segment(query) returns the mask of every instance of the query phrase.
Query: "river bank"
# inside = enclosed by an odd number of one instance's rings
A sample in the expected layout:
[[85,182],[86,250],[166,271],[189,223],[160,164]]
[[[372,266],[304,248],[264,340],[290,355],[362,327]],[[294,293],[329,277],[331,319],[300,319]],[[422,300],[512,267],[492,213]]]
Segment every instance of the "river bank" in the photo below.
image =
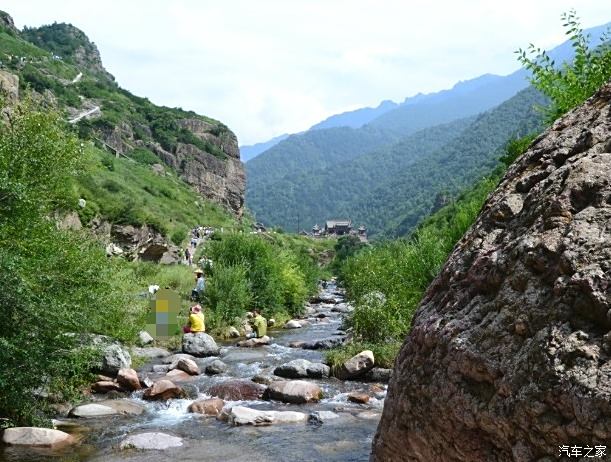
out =
[[[259,411],[294,411],[305,414],[305,420],[288,424],[276,423],[260,426],[236,426],[226,421],[189,412],[188,408],[195,401],[212,397],[211,388],[235,379],[263,382],[287,380],[274,375],[275,368],[294,360],[305,360],[315,363],[322,363],[324,351],[299,348],[288,346],[311,345],[320,340],[341,339],[346,335],[341,328],[343,312],[351,310],[344,300],[343,292],[332,283],[321,290],[317,302],[305,307],[309,317],[301,321],[304,326],[296,329],[275,329],[270,331],[271,344],[255,348],[240,348],[233,342],[218,342],[221,349],[218,357],[192,358],[203,374],[186,377],[178,375],[173,381],[184,389],[189,398],[163,401],[148,401],[143,399],[143,391],[137,391],[120,400],[135,405],[141,414],[128,416],[118,415],[85,418],[59,417],[59,428],[80,438],[81,443],[57,453],[31,448],[5,447],[0,451],[0,461],[28,460],[119,461],[142,461],[153,462],[165,460],[204,461],[226,460],[231,461],[270,460],[308,461],[313,460],[368,461],[372,438],[381,414],[386,386],[375,382],[331,378],[303,379],[319,386],[323,393],[321,401],[304,404],[288,404],[275,400],[253,399],[233,401],[225,399],[225,410],[240,406]],[[120,449],[127,437],[151,432],[159,432],[178,438],[179,446],[161,450]],[[166,378],[167,364],[176,358],[171,356],[172,352],[158,352],[159,357],[149,360],[138,368],[139,375],[156,381]],[[223,373],[211,375],[202,372],[216,359],[227,365]],[[369,397],[366,404],[352,403],[348,395],[358,391]],[[108,399],[105,395],[92,395],[92,403]]]

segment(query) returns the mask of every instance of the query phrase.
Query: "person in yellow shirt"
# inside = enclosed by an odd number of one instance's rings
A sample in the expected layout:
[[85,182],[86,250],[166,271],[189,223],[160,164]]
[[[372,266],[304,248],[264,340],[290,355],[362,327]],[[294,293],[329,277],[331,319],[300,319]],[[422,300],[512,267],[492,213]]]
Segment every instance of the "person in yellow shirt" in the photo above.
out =
[[183,328],[184,333],[194,333],[205,332],[205,319],[202,310],[201,306],[199,304],[191,307],[189,316],[188,321],[188,325]]

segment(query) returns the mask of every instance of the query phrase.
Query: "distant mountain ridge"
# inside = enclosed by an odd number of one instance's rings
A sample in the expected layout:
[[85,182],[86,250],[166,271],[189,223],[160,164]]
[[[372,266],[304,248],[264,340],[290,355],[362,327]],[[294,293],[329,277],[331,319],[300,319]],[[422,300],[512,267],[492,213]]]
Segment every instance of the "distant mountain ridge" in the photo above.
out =
[[245,163],[261,154],[290,136],[289,134],[282,134],[271,139],[265,142],[257,143],[253,145],[247,145],[239,147],[240,151],[240,156],[241,160]]
[[[436,187],[445,181],[455,193],[458,186],[466,186],[465,179],[474,180],[491,169],[498,153],[474,149],[470,155],[467,171],[462,164],[449,157],[442,160],[424,157],[411,167],[398,170],[388,158],[393,156],[397,166],[401,164],[401,156],[410,151],[404,143],[411,135],[426,136],[431,128],[488,112],[496,114],[494,107],[506,107],[512,117],[499,116],[491,119],[497,126],[490,130],[490,136],[500,137],[491,143],[486,139],[480,145],[495,151],[512,135],[523,133],[527,128],[534,129],[540,124],[531,105],[544,102],[540,96],[526,90],[529,84],[527,71],[518,70],[506,76],[487,74],[458,83],[450,89],[428,94],[416,94],[399,104],[390,102],[389,109],[360,127],[323,127],[339,123],[351,123],[357,126],[358,117],[371,115],[371,107],[330,117],[310,130],[287,138],[246,164],[247,178],[246,203],[258,219],[269,225],[278,225],[293,229],[296,216],[304,226],[338,216],[345,216],[370,225],[374,233],[403,234],[417,224],[437,192]],[[572,48],[568,40],[548,53],[558,63],[572,59]],[[402,185],[408,177],[417,183],[434,181],[437,186],[421,188],[423,192],[406,190]],[[588,29],[592,44],[597,44],[609,25]],[[387,201],[415,204],[414,214],[402,207],[388,206]],[[375,193],[363,172],[371,172],[379,192]],[[452,167],[446,172],[429,171],[425,166],[429,160],[439,169]],[[376,170],[376,155],[386,159],[381,170]],[[473,131],[483,137],[486,131],[478,125],[473,125]],[[424,178],[411,178],[410,168],[417,169]],[[461,141],[476,145],[477,140],[468,137]],[[520,94],[520,98],[508,106],[502,106]],[[452,172],[460,172],[457,182],[452,180]],[[418,197],[416,202],[411,201],[411,193]],[[411,139],[414,146],[423,140]],[[393,195],[392,190],[405,193]]]

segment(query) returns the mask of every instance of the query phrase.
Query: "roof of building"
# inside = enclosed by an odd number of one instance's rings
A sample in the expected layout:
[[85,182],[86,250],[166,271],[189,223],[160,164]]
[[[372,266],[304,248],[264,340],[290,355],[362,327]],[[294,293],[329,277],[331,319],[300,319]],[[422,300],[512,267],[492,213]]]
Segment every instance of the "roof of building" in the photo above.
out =
[[352,220],[329,220],[327,221],[326,222],[326,227],[329,228],[333,228],[337,226],[345,226],[350,227],[352,222],[350,221]]

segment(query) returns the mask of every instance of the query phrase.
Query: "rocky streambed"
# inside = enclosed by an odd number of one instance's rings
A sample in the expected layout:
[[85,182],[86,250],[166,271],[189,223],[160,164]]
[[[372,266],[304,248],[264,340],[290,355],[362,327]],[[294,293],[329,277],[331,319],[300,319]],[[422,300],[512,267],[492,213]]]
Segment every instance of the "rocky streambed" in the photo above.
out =
[[[341,318],[350,308],[344,301],[341,290],[330,283],[307,308],[307,318],[290,325],[295,328],[270,330],[270,344],[254,347],[237,347],[238,339],[220,345],[218,355],[203,358],[151,348],[139,349],[140,354],[151,356],[138,371],[139,380],[149,386],[125,396],[114,396],[116,392],[94,394],[91,401],[73,409],[68,416],[59,416],[55,426],[79,440],[78,444],[64,444],[52,449],[14,446],[0,446],[0,460],[145,461],[149,462],[171,460],[194,461],[303,461],[322,460],[351,461],[368,460],[373,436],[380,417],[386,390],[387,372],[371,368],[373,360],[368,354],[360,355],[335,374],[346,380],[335,378],[323,361],[324,349],[343,340],[345,333],[341,330]],[[118,378],[127,385],[133,377]]]

